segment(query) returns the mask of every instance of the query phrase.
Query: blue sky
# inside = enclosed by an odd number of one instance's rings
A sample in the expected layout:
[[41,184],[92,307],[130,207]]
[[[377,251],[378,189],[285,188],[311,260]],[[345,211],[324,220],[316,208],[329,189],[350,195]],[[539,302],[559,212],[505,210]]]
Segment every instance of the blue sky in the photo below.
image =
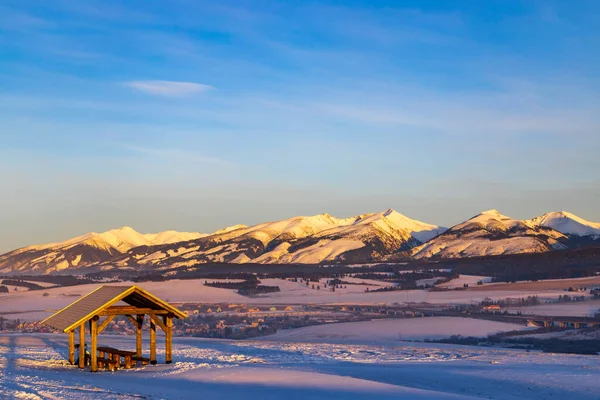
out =
[[455,224],[485,209],[495,208],[516,218],[528,218],[553,210],[568,210],[587,219],[600,221],[598,157],[600,146],[600,3],[593,0],[556,1],[451,1],[127,1],[123,2],[6,0],[0,6],[0,251],[32,243],[63,239],[89,231],[102,231],[127,224],[143,232],[171,229],[209,232],[224,226],[327,212],[341,217],[393,208],[412,218],[443,225]]

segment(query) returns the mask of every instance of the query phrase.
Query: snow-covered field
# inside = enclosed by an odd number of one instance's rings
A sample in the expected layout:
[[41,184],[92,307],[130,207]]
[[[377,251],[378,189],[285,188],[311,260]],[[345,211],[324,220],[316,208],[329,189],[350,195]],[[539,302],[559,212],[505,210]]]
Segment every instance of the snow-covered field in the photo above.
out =
[[[164,355],[159,343],[158,358],[159,364],[131,370],[103,371],[94,374],[66,364],[66,335],[32,335],[0,335],[0,398],[5,399],[193,399],[197,398],[220,399],[365,399],[483,399],[597,399],[600,392],[600,367],[597,356],[560,355],[512,350],[402,342],[373,342],[364,344],[338,343],[306,343],[301,340],[281,342],[276,339],[257,341],[233,341],[174,338],[174,363],[169,365],[160,364]],[[132,337],[102,335],[100,344],[132,350],[136,346]]]
[[[175,280],[160,282],[145,282],[138,284],[161,298],[174,303],[192,302],[213,303],[289,304],[361,304],[368,305],[418,303],[443,304],[477,304],[487,297],[494,300],[506,298],[518,298],[536,295],[542,300],[555,300],[566,292],[560,289],[538,290],[498,290],[497,285],[488,285],[495,288],[489,291],[483,290],[487,285],[477,287],[477,290],[461,290],[441,292],[432,292],[421,290],[366,293],[366,288],[373,290],[386,283],[352,278],[346,278],[370,284],[368,285],[349,285],[344,289],[336,289],[335,293],[324,288],[325,279],[320,282],[321,290],[312,289],[312,282],[309,287],[301,283],[278,279],[263,279],[263,284],[281,287],[281,292],[272,293],[254,298],[239,295],[233,290],[203,286],[204,280]],[[97,288],[98,284],[46,289],[42,291],[13,292],[6,294],[0,294],[0,314],[7,318],[19,318],[26,321],[40,320],[78,299],[78,295],[84,295]],[[463,277],[453,284],[460,286],[467,279],[476,280],[482,277]],[[564,280],[563,286],[569,287],[569,280]],[[48,296],[42,295],[48,292]]]
[[356,343],[407,340],[439,339],[455,335],[484,337],[490,334],[506,331],[522,330],[529,329],[522,325],[468,318],[446,317],[431,317],[429,318],[392,319],[331,324],[311,326],[302,328],[278,331],[275,335],[263,338],[267,340],[320,342],[333,340]]

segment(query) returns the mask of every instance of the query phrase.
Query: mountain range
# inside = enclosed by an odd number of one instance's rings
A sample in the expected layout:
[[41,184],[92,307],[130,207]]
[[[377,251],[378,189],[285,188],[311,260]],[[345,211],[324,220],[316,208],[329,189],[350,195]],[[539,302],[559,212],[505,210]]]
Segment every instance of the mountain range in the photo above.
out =
[[63,242],[25,247],[0,255],[0,274],[15,274],[81,273],[115,269],[124,270],[166,270],[206,263],[322,264],[341,263],[361,263],[418,259],[427,260],[528,253],[539,253],[565,249],[593,243],[600,244],[600,224],[587,221],[568,212],[553,212],[528,220],[516,220],[490,209],[448,229],[411,219],[389,208],[383,212],[339,219],[328,214],[297,217],[250,226],[236,225],[209,234],[169,231],[152,234],[141,234],[128,226],[101,233],[89,233]]

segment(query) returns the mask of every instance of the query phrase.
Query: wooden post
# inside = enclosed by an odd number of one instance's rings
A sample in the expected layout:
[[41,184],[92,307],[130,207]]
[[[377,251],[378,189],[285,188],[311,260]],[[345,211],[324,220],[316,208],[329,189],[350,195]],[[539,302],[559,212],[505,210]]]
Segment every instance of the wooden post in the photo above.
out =
[[97,333],[98,323],[99,317],[95,315],[91,320],[91,371],[95,373],[98,369],[97,358]]
[[79,368],[83,369],[85,366],[85,322],[80,325],[79,330],[79,346],[80,344],[79,351]]
[[136,356],[138,357],[142,357],[142,330],[144,315],[137,315],[136,337]]
[[72,365],[76,364],[75,363],[75,345],[74,341],[75,341],[74,335],[75,335],[74,331],[70,331],[69,333],[68,331],[69,345],[69,363]]
[[150,320],[150,363],[154,365],[155,364],[157,363],[156,358],[156,326],[155,322],[151,319]]
[[172,327],[173,325],[172,320],[173,316],[170,314],[164,317],[165,326],[167,328],[165,333],[166,337],[165,350],[165,358],[166,364],[172,363]]

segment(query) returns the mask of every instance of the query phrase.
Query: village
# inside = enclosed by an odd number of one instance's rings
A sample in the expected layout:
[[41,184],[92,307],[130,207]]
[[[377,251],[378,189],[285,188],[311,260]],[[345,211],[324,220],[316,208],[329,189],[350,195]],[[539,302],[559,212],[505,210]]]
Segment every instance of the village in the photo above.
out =
[[[332,323],[355,322],[386,318],[419,318],[437,316],[466,316],[512,322],[519,321],[535,321],[521,318],[520,307],[535,306],[542,303],[536,295],[519,298],[508,298],[496,301],[487,298],[476,304],[438,305],[424,303],[398,306],[390,305],[384,306],[346,305],[278,304],[226,303],[200,303],[192,302],[175,304],[188,317],[173,320],[173,336],[234,339],[245,339],[274,334],[278,331]],[[9,319],[0,315],[0,333],[53,333],[53,329],[36,320],[21,319],[14,313]],[[565,288],[565,294],[552,301],[547,300],[543,303],[579,302],[600,297],[600,290],[594,287],[586,289]],[[125,316],[116,316],[104,329],[105,334],[122,335],[135,335],[136,328]],[[589,290],[590,296],[586,297],[580,294]],[[143,325],[147,327],[150,321],[146,320]]]
[[[314,325],[348,322],[354,322],[385,318],[411,318],[441,315],[441,312],[401,310],[389,307],[341,306],[280,305],[258,306],[243,304],[211,304],[185,303],[177,306],[188,316],[184,319],[173,320],[173,336],[182,336],[216,338],[243,339],[273,334],[280,330],[293,329]],[[21,321],[17,319],[7,319],[0,316],[0,332],[7,333],[52,333],[52,329],[38,321]],[[135,335],[135,328],[126,317],[115,317],[104,329],[104,333],[120,335]]]

